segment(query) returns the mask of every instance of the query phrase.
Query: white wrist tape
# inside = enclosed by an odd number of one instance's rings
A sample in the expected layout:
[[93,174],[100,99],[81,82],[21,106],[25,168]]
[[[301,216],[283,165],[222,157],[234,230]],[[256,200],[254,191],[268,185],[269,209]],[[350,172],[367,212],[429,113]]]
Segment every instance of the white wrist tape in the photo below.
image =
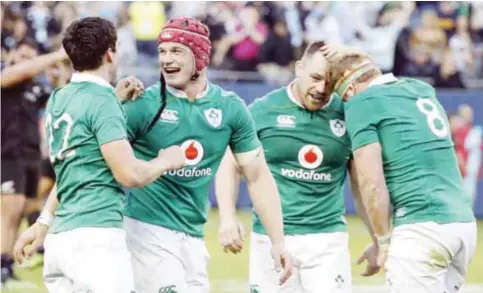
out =
[[49,227],[50,228],[54,220],[54,215],[50,213],[51,212],[45,209],[44,209],[36,221],[39,222],[39,223]]
[[389,234],[382,236],[377,236],[376,234],[377,242],[378,245],[380,249],[381,248],[385,249],[389,247],[390,243],[390,239],[391,235]]

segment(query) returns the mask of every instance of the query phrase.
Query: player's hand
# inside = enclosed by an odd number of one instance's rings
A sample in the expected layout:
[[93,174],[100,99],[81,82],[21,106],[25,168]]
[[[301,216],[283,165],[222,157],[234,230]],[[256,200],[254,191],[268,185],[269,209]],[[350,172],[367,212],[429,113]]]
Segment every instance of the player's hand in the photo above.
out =
[[13,255],[16,261],[20,264],[22,264],[24,260],[32,256],[43,244],[49,228],[48,226],[36,222],[24,232],[20,236],[16,242],[13,251]]
[[183,150],[180,146],[174,145],[159,151],[158,156],[161,160],[164,165],[166,170],[177,170],[181,169],[185,167],[186,163],[185,155]]
[[292,275],[293,265],[291,257],[289,253],[286,249],[284,243],[280,244],[273,244],[271,250],[271,254],[275,264],[275,269],[277,273],[283,271],[280,278],[279,284],[281,285],[285,283]]
[[144,86],[142,82],[140,80],[133,76],[129,76],[129,77],[123,79],[119,81],[118,85],[116,86],[115,91],[117,95],[121,102],[123,102],[130,99],[134,100],[141,95],[144,91]]
[[236,254],[242,251],[243,247],[243,243],[245,238],[245,230],[243,225],[235,216],[231,219],[222,219],[220,224],[219,233],[218,233],[220,245],[222,246],[225,253],[232,252],[230,253]]
[[359,258],[356,263],[358,265],[362,264],[365,260],[367,263],[365,271],[361,273],[361,276],[368,277],[377,274],[384,265],[385,261],[387,258],[387,249],[380,249],[374,242],[367,247],[363,253]]

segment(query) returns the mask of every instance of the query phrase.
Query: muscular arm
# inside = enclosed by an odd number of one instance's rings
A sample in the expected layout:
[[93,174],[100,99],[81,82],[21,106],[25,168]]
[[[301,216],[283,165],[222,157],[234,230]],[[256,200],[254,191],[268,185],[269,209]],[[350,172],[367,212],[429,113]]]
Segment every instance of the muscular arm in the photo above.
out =
[[61,51],[50,53],[45,55],[36,57],[30,60],[27,60],[18,64],[13,65],[6,68],[2,71],[1,86],[3,88],[8,88],[16,85],[24,81],[32,78],[44,70],[48,67],[66,58],[65,52]]
[[166,171],[170,170],[170,165],[168,162],[168,156],[162,157],[159,156],[150,161],[145,161],[137,159],[128,141],[124,139],[125,140],[117,140],[101,145],[101,151],[103,156],[117,181],[121,184],[127,187],[142,187],[152,182],[162,175]]
[[272,245],[280,245],[284,243],[283,221],[280,197],[278,191],[275,181],[269,169],[262,149],[258,148],[253,158],[246,162],[245,159],[241,160],[240,154],[236,154],[238,163],[244,176],[254,207],[271,240]]
[[350,185],[354,200],[354,202],[358,216],[362,219],[373,241],[376,242],[374,231],[372,228],[367,211],[363,203],[361,192],[360,188],[361,188],[357,173],[356,166],[355,162],[353,160],[349,163],[348,167],[350,178]]
[[369,221],[373,230],[375,236],[379,237],[388,235],[389,231],[389,206],[390,200],[388,191],[385,182],[382,159],[381,146],[379,142],[374,142],[361,147],[354,151],[355,165],[356,171],[362,198],[362,202],[366,209]]
[[238,190],[240,183],[240,171],[233,155],[229,147],[228,147],[222,160],[215,178],[215,193],[219,209],[220,219],[230,219],[236,217],[236,203],[238,196]]

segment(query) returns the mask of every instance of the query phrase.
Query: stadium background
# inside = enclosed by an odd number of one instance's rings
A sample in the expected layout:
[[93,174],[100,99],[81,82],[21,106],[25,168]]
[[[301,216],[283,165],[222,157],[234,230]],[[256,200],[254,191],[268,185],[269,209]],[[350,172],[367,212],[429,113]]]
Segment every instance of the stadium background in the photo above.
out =
[[[118,28],[118,35],[121,45],[118,52],[120,61],[119,76],[136,75],[148,86],[157,81],[159,73],[155,40],[162,25],[170,17],[185,15],[197,17],[209,25],[214,46],[211,65],[208,74],[211,81],[235,92],[248,103],[281,85],[286,85],[293,77],[292,70],[294,61],[301,56],[305,45],[310,41],[321,40],[345,43],[367,51],[385,72],[393,71],[397,76],[409,76],[425,80],[437,87],[439,99],[449,114],[455,146],[467,187],[475,197],[475,212],[479,218],[483,218],[483,182],[480,170],[482,145],[483,104],[483,4],[476,2],[293,2],[73,2],[5,2],[1,3],[2,22],[1,43],[3,63],[8,57],[8,52],[19,41],[25,37],[33,38],[43,53],[58,49],[62,32],[73,20],[86,16],[99,16],[112,20]],[[247,292],[248,246],[240,256],[224,255],[217,242],[216,236],[218,224],[216,209],[212,209],[206,228],[208,247],[211,253],[210,272],[212,292]],[[483,242],[483,223],[479,221],[479,241],[480,247],[468,275],[469,292],[483,292],[483,254],[480,249]],[[351,240],[351,253],[354,261],[368,242],[367,233],[359,220],[349,215],[348,223]],[[46,292],[41,287],[41,267],[17,269],[20,278],[27,280],[24,288],[12,292]],[[353,275],[357,292],[378,292],[383,281],[382,275],[367,280],[358,276],[362,268],[354,266]],[[248,38],[236,44],[231,41],[230,34],[246,26],[254,26],[266,39],[261,45]],[[241,186],[238,204],[240,210],[239,215],[246,227],[250,227],[250,202],[245,186]],[[57,76],[70,75],[69,71],[60,64],[52,68]],[[354,214],[354,209],[349,192],[346,187],[346,206],[348,214]],[[36,77],[46,83],[50,82],[43,75]],[[209,200],[216,207],[212,191]]]

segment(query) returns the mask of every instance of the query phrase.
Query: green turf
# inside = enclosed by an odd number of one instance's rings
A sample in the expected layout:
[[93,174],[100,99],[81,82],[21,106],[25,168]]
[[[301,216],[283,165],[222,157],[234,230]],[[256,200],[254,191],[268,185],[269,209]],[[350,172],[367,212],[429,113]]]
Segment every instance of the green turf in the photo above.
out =
[[[209,270],[211,285],[213,293],[229,292],[236,293],[248,292],[247,282],[248,278],[248,245],[242,253],[237,255],[228,255],[223,252],[218,243],[217,236],[218,222],[217,211],[210,211],[209,220],[206,226],[206,237],[208,249],[211,255]],[[369,242],[369,238],[361,221],[357,218],[352,216],[348,218],[348,226],[350,237],[350,249],[353,263]],[[483,249],[477,249],[477,252],[471,265],[468,271],[467,283],[482,283],[481,274],[483,267]],[[18,269],[17,272],[21,279],[31,281],[42,287],[41,268],[38,267],[33,269]],[[364,267],[354,265],[352,271],[355,284],[383,284],[383,277],[381,274],[371,278],[365,278],[358,276]],[[251,213],[246,211],[242,211],[238,213],[248,232],[251,224]],[[23,289],[19,290],[1,290],[5,293],[46,293],[45,289],[36,290]],[[478,221],[478,241],[479,247],[483,242],[483,221]],[[246,239],[246,246],[250,240]]]

